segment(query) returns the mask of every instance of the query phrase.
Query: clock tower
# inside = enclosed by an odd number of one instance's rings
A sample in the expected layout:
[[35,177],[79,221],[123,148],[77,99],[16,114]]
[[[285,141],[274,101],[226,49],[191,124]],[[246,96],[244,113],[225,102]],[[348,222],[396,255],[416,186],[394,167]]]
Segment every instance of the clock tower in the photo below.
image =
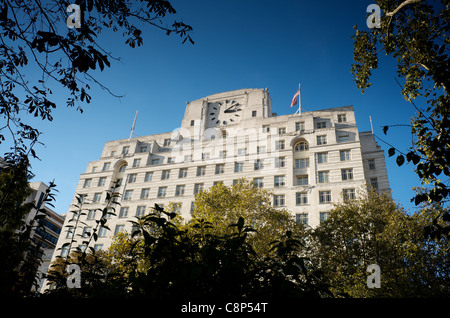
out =
[[215,128],[220,129],[241,125],[245,126],[247,121],[253,121],[258,119],[272,117],[272,105],[270,96],[267,89],[242,89],[234,91],[216,94],[203,98],[188,103],[182,123],[182,127],[186,129],[196,129],[196,135],[203,135],[206,130]]

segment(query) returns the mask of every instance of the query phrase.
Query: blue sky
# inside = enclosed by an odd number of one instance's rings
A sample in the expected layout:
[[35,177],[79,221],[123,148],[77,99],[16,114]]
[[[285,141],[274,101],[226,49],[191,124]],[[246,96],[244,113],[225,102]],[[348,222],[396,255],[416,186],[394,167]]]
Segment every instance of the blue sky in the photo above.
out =
[[[353,25],[366,28],[366,8],[373,1],[342,1],[196,0],[184,1],[171,1],[177,12],[177,17],[194,28],[192,36],[196,44],[182,43],[178,36],[168,36],[153,28],[144,28],[144,45],[133,49],[126,47],[120,34],[104,34],[99,38],[106,50],[121,58],[121,62],[111,61],[111,68],[95,75],[97,79],[115,93],[124,96],[118,99],[92,84],[92,102],[84,107],[83,114],[64,106],[66,96],[62,90],[53,90],[58,103],[53,122],[32,121],[43,133],[41,141],[46,145],[35,148],[41,160],[31,162],[36,181],[48,182],[54,179],[58,190],[55,205],[57,213],[66,213],[72,200],[80,174],[84,172],[89,162],[99,158],[106,141],[128,138],[135,113],[139,111],[134,134],[140,136],[173,131],[180,126],[187,101],[195,100],[211,94],[243,88],[268,88],[273,102],[273,111],[280,115],[292,114],[296,110],[288,106],[300,82],[302,90],[302,106],[309,111],[349,105],[354,106],[359,131],[371,130],[369,118],[371,115],[375,134],[406,152],[410,145],[411,136],[409,128],[390,129],[387,137],[382,134],[382,126],[390,124],[407,124],[414,111],[413,106],[404,100],[395,81],[395,62],[389,57],[380,58],[380,69],[374,71],[373,84],[363,95],[355,86],[350,69],[353,58]],[[414,208],[409,199],[414,195],[411,187],[421,185],[409,164],[397,168],[394,157],[386,156],[387,169],[394,199],[407,208]],[[385,152],[390,147],[378,140]]]

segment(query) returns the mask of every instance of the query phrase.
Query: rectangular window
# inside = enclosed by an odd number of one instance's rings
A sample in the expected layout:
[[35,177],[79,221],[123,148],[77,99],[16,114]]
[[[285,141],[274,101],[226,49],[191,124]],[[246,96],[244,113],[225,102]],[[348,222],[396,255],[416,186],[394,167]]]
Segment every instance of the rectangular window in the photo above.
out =
[[322,204],[326,204],[331,202],[331,191],[319,191],[319,203]]
[[104,186],[106,182],[106,177],[100,177],[98,183],[97,187],[98,186]]
[[223,164],[217,164],[215,167],[215,174],[222,174],[224,173],[224,169],[225,165]]
[[369,168],[370,170],[374,170],[376,169],[375,160],[373,159],[369,159],[368,162]]
[[161,180],[165,180],[169,179],[170,175],[170,170],[164,170],[162,171]]
[[247,149],[245,148],[239,148],[238,151],[238,156],[241,156],[246,155]]
[[159,158],[155,159],[152,159],[152,165],[158,165],[159,163]]
[[256,161],[255,159],[254,166],[254,170],[259,170],[263,169],[263,161],[259,159],[257,159]]
[[136,181],[137,174],[132,174],[128,175],[128,183],[135,183]]
[[210,154],[208,153],[202,153],[202,160],[208,160],[210,158]]
[[175,196],[183,196],[185,192],[185,185],[177,185],[176,187]]
[[122,149],[122,153],[123,155],[128,154],[129,150],[129,146],[124,146]]
[[146,146],[140,146],[139,151],[140,153],[147,152],[148,147]]
[[240,162],[235,162],[234,168],[234,172],[236,173],[244,171],[243,170],[244,163]]
[[108,162],[106,163],[104,163],[102,170],[103,171],[108,171],[110,168],[110,163]]
[[94,210],[89,210],[88,212],[87,219],[90,220],[96,219],[95,218],[96,211]]
[[67,257],[69,253],[69,246],[65,246],[63,247],[62,248],[61,253],[61,257]]
[[318,174],[318,183],[329,183],[329,171],[319,171]]
[[257,146],[257,154],[261,154],[266,153],[266,147],[264,146]]
[[87,238],[91,236],[92,232],[92,227],[84,227],[83,229],[82,236],[83,238]]
[[138,206],[136,210],[136,217],[142,217],[145,213],[145,211],[146,207],[144,206]]
[[348,180],[352,180],[353,178],[353,172],[352,168],[346,168],[348,169],[343,169],[341,170],[342,180],[344,181]]
[[66,239],[73,238],[74,230],[73,228],[68,228],[66,234]]
[[355,189],[343,189],[343,196],[344,200],[351,200],[355,199]]
[[305,123],[303,122],[296,122],[295,125],[295,131],[298,132],[303,133],[305,130]]
[[299,224],[307,225],[308,223],[308,214],[306,213],[297,213],[296,216],[296,222]]
[[80,197],[80,203],[85,203],[87,198],[87,194],[81,194]]
[[262,132],[270,132],[270,125],[263,125],[262,128]]
[[297,185],[300,186],[304,185],[308,185],[308,175],[300,175],[296,177]]
[[166,138],[165,140],[164,138],[163,145],[165,147],[166,147],[170,145],[171,139],[170,138]]
[[100,202],[101,198],[101,193],[96,193],[94,194],[93,203],[95,203]]
[[188,169],[186,168],[180,168],[179,171],[179,178],[185,178],[187,177],[187,173]]
[[124,225],[116,225],[116,226],[115,230],[114,235],[116,235],[123,231],[124,231]]
[[317,159],[318,163],[327,163],[328,161],[328,153],[326,152],[322,152],[324,153],[317,153]]
[[342,136],[338,136],[338,143],[350,142],[348,141],[350,141],[350,139],[349,135],[340,135]]
[[252,117],[256,117],[257,115],[257,111],[252,111]]
[[153,176],[153,172],[147,172],[145,173],[145,177],[144,181],[147,182],[151,181]]
[[278,140],[280,141],[276,141],[275,144],[275,150],[284,150],[285,148],[285,140]]
[[124,200],[131,200],[132,198],[133,190],[127,190],[125,191]]
[[305,168],[309,167],[309,158],[305,158],[301,159],[295,159],[295,168]]
[[135,167],[139,167],[140,165],[141,159],[134,159],[133,164],[132,166]]
[[317,129],[321,129],[326,128],[326,122],[324,121],[320,122],[318,122],[316,123],[316,127]]
[[372,188],[372,189],[377,190],[378,188],[378,183],[377,178],[370,178],[370,184]]
[[320,135],[322,136],[317,136],[317,145],[323,145],[327,144],[327,140],[326,135]]
[[167,188],[168,187],[159,187],[158,192],[158,197],[164,197],[166,196]]
[[286,127],[281,127],[279,128],[278,129],[278,133],[279,135],[283,135],[286,134]]
[[347,161],[351,159],[350,154],[351,156],[351,151],[349,150],[341,150],[340,153],[340,160],[343,161]]
[[320,223],[324,222],[325,221],[329,218],[329,212],[320,212]]
[[338,114],[338,122],[340,123],[347,122],[346,114]]
[[86,179],[85,178],[83,187],[85,188],[90,187],[92,179]]
[[274,195],[274,206],[276,207],[285,206],[285,195]]
[[100,226],[100,228],[98,230],[98,237],[106,237],[106,236],[108,233],[108,229],[102,226]]
[[127,217],[129,208],[127,207],[121,207],[120,210],[119,214],[119,218],[125,218]]
[[182,203],[173,203],[173,212],[180,214],[181,213]]
[[204,187],[204,183],[196,183],[194,186],[194,195],[199,193],[203,191]]
[[253,181],[254,187],[261,188],[264,186],[263,179],[264,178],[254,178]]
[[197,166],[197,171],[196,176],[204,176],[206,171],[206,166],[199,166],[198,168]]
[[150,189],[149,188],[145,188],[141,190],[141,193],[140,198],[143,199],[148,199],[150,191]]
[[275,158],[275,168],[280,168],[285,167],[286,163],[285,157],[278,157],[280,158]]
[[308,194],[305,192],[297,192],[296,195],[296,205],[307,205],[308,203]]
[[284,187],[285,185],[285,176],[275,176],[274,179],[274,187]]
[[173,157],[169,157],[168,156],[167,161],[168,164],[175,163],[174,158]]

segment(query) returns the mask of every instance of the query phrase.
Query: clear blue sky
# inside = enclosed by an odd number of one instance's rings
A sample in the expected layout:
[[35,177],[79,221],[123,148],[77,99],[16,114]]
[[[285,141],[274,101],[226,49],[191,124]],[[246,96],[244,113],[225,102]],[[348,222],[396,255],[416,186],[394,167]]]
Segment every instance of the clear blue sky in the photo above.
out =
[[[414,108],[404,100],[395,81],[395,65],[391,58],[383,57],[380,61],[381,69],[374,71],[372,87],[363,95],[355,86],[350,69],[353,57],[353,43],[351,37],[354,24],[366,29],[366,8],[372,1],[344,1],[195,0],[185,1],[171,1],[177,11],[177,16],[195,29],[192,35],[196,45],[183,44],[177,36],[168,36],[153,28],[144,29],[144,45],[135,49],[127,48],[119,34],[105,34],[100,39],[108,51],[121,58],[120,62],[112,61],[111,67],[95,77],[115,93],[125,96],[119,100],[92,84],[92,102],[84,107],[84,114],[65,107],[65,95],[58,89],[53,90],[59,102],[53,122],[31,121],[44,132],[41,141],[46,145],[35,148],[42,161],[32,161],[36,181],[48,182],[54,179],[59,191],[55,205],[58,213],[67,213],[72,200],[80,174],[84,172],[89,161],[98,160],[106,141],[128,138],[135,113],[139,111],[134,135],[141,136],[172,131],[180,126],[187,101],[195,100],[214,93],[244,88],[268,88],[273,102],[273,111],[280,115],[292,114],[295,110],[289,107],[293,95],[301,82],[303,107],[310,111],[348,105],[354,105],[359,131],[370,131],[369,115],[372,117],[374,132],[388,142],[404,150],[409,149],[411,136],[409,128],[391,129],[386,137],[382,132],[382,126],[389,124],[408,124]],[[395,158],[386,156],[387,169],[394,199],[407,208],[413,207],[409,200],[414,194],[411,187],[421,185],[408,163],[399,168],[395,163]],[[378,141],[385,152],[390,147]]]

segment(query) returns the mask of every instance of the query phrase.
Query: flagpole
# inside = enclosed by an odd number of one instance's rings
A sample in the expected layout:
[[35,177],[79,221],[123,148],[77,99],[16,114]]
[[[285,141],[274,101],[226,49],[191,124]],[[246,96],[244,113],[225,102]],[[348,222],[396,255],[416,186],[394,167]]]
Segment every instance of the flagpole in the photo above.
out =
[[299,93],[298,99],[298,103],[299,107],[297,111],[294,114],[294,115],[298,113],[299,113],[300,116],[301,114],[301,97],[300,86],[300,82],[299,85],[298,93]]
[[129,140],[131,140],[133,132],[134,132],[135,125],[138,112],[137,110],[135,116],[133,123],[133,125],[131,129]]

